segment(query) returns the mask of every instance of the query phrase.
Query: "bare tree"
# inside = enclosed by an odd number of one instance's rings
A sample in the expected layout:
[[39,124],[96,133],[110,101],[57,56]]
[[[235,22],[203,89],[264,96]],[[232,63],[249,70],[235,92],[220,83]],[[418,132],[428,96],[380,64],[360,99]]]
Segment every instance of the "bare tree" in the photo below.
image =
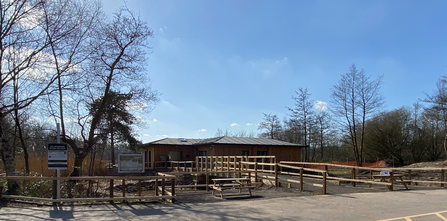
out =
[[329,113],[325,110],[319,110],[319,112],[317,112],[315,116],[316,136],[316,140],[318,140],[320,148],[320,158],[323,159],[324,157],[325,142],[326,132],[327,134],[330,127],[330,118]]
[[[61,30],[55,28],[48,32],[45,31],[49,24],[45,22],[45,19],[50,13],[55,15],[61,12],[54,8],[59,2],[53,1],[31,0],[24,0],[22,1],[2,1],[0,5],[0,39],[1,43],[0,60],[1,64],[0,77],[0,98],[1,102],[0,111],[0,121],[3,125],[6,116],[13,113],[18,117],[18,111],[30,106],[39,98],[52,92],[51,86],[58,78],[60,74],[47,67],[52,65],[53,61],[48,54],[51,42],[55,45],[60,44],[65,36],[69,35],[70,31],[74,24],[58,21],[53,23],[65,28]],[[7,175],[12,176],[17,175],[13,150],[10,146],[6,138],[11,136],[4,135],[3,126],[0,126],[0,135],[2,143],[0,149],[1,154]],[[8,191],[14,194],[19,184],[13,180],[8,180]],[[20,126],[19,121],[14,122]]]
[[[76,176],[80,175],[83,162],[85,158],[102,138],[104,134],[98,133],[100,128],[100,124],[106,116],[107,103],[110,99],[111,91],[121,91],[121,93],[130,95],[133,108],[144,110],[147,114],[158,100],[158,92],[152,90],[144,72],[145,66],[145,49],[147,49],[147,39],[152,36],[153,32],[148,28],[146,23],[142,21],[126,8],[123,8],[115,13],[112,21],[103,21],[102,25],[99,29],[95,29],[94,36],[95,42],[92,42],[94,50],[93,54],[90,56],[87,64],[83,65],[81,71],[88,75],[88,78],[79,79],[76,83],[84,88],[80,93],[69,93],[73,102],[64,102],[60,103],[60,107],[61,113],[66,113],[76,119],[76,125],[72,125],[74,130],[70,133],[66,127],[62,128],[63,140],[71,146],[75,154],[74,169],[72,175]],[[94,111],[85,111],[97,100],[98,96],[102,99],[95,106]],[[64,117],[60,117],[61,122],[66,121]],[[61,94],[60,100],[64,98]],[[83,141],[81,143],[77,142],[79,140]]]
[[349,72],[343,75],[337,84],[332,89],[331,99],[333,108],[331,109],[335,117],[337,117],[342,128],[349,138],[351,147],[353,151],[357,165],[361,166],[362,164],[366,121],[382,108],[384,100],[379,90],[382,83],[382,76],[375,80],[371,80],[370,76],[366,76],[364,70],[358,70],[354,64],[350,68]]
[[[301,126],[304,143],[304,145],[310,145],[310,135],[312,122],[315,114],[313,108],[314,102],[310,98],[310,94],[307,88],[299,88],[297,92],[295,90],[296,96],[291,96],[295,103],[295,105],[293,108],[287,107],[290,112],[289,116],[290,116],[292,120],[299,122]],[[308,159],[308,148],[304,148],[304,161],[306,162]]]
[[260,136],[262,137],[266,137],[272,139],[280,139],[282,131],[282,128],[281,123],[277,115],[263,113],[264,117],[263,118],[263,122],[259,123],[258,130],[267,130],[267,132],[261,133]]
[[[431,105],[425,109],[425,112],[429,114],[433,120],[436,115],[442,125],[444,137],[443,142],[444,153],[445,153],[447,157],[447,76],[443,76],[437,83],[436,90],[433,95],[426,94],[426,99],[425,97],[424,102],[430,103]],[[439,129],[439,126],[435,127]]]

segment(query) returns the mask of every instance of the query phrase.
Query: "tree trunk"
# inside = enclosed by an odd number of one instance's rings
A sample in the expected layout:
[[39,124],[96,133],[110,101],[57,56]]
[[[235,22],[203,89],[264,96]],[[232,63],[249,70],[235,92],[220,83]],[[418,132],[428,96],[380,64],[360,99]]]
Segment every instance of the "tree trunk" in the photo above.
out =
[[[16,176],[18,175],[15,164],[15,160],[13,154],[12,148],[9,146],[8,141],[1,137],[2,140],[0,145],[1,145],[0,153],[4,164],[4,168],[7,176]],[[7,193],[11,195],[15,195],[17,192],[19,188],[19,184],[17,180],[8,180],[8,189]],[[0,125],[0,135],[1,133],[1,127]]]
[[[15,121],[18,132],[18,136],[20,141],[21,146],[24,152],[25,167],[25,171],[27,175],[30,173],[29,164],[29,157],[28,150],[23,137],[23,134],[19,119],[18,111],[17,108],[14,112],[15,116]],[[14,150],[13,152],[15,152]]]
[[88,153],[80,153],[76,154],[75,152],[75,156],[74,167],[72,174],[70,175],[74,177],[76,176],[80,176],[82,173],[82,165],[84,160]]
[[112,127],[111,138],[111,158],[112,168],[115,164],[115,156],[114,141],[114,132]]

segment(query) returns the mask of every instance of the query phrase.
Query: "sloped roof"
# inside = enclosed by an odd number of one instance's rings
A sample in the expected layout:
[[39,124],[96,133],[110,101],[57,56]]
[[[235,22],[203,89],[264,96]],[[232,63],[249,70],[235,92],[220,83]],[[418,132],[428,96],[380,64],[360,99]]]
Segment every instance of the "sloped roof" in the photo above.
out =
[[181,145],[190,146],[196,144],[204,139],[194,139],[176,138],[165,138],[160,140],[159,140],[148,143],[146,144],[153,144],[170,145]]
[[199,145],[220,144],[244,145],[258,145],[281,146],[289,146],[304,147],[305,145],[291,143],[272,139],[264,138],[259,138],[237,137],[215,137],[217,138],[199,139],[183,139],[187,141],[182,141],[178,138],[167,138],[160,140],[154,141],[147,144],[177,145]]
[[303,145],[286,142],[273,139],[263,138],[259,138],[239,137],[216,137],[218,138],[213,138],[202,141],[200,144],[228,144],[249,145],[261,145],[280,146],[303,146]]

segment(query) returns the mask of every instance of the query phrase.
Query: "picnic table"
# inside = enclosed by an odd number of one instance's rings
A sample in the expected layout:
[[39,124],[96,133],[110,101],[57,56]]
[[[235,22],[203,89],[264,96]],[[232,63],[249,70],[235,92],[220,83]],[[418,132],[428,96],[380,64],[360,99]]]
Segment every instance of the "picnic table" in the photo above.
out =
[[[384,182],[400,184],[404,185],[405,188],[408,189],[407,184],[411,184],[411,180],[405,180],[403,179],[404,175],[402,174],[394,174],[392,175],[388,173],[390,172],[382,172],[381,174],[377,175],[372,175],[371,179],[374,181],[379,180],[379,182]],[[370,188],[372,184],[369,184],[369,186]],[[388,187],[391,188],[391,186]]]
[[212,194],[214,195],[215,191],[219,191],[220,193],[221,198],[223,199],[223,191],[225,190],[238,189],[240,195],[242,189],[247,189],[249,192],[250,196],[252,196],[251,189],[253,189],[257,187],[251,183],[251,179],[249,178],[216,178],[211,180],[214,182],[214,185],[212,186],[213,190]]

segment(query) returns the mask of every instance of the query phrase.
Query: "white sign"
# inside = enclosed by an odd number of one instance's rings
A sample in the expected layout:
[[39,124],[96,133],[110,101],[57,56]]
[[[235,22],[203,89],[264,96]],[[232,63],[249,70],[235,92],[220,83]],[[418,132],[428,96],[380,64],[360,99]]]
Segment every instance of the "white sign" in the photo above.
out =
[[144,154],[120,154],[118,158],[118,172],[121,173],[144,173]]
[[67,169],[67,145],[65,144],[48,144],[48,169]]

